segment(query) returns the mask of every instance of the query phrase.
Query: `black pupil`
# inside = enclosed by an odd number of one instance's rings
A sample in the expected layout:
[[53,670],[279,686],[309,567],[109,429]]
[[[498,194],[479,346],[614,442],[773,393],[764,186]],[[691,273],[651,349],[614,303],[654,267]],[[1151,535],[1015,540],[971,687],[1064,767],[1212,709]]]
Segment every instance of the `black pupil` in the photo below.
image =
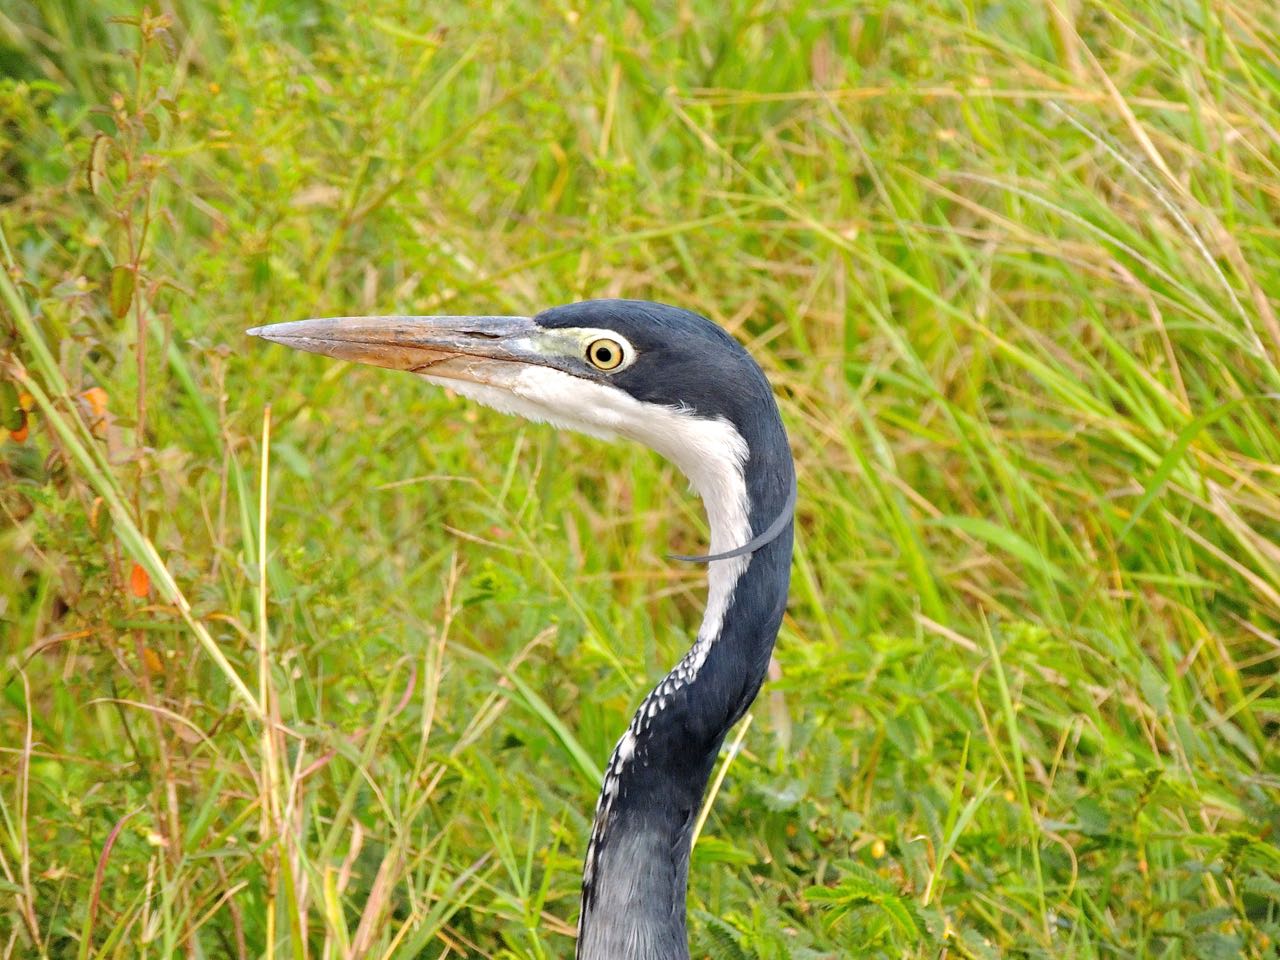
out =
[[607,364],[611,362],[613,355],[611,350],[606,346],[598,346],[596,349],[596,359],[601,364]]

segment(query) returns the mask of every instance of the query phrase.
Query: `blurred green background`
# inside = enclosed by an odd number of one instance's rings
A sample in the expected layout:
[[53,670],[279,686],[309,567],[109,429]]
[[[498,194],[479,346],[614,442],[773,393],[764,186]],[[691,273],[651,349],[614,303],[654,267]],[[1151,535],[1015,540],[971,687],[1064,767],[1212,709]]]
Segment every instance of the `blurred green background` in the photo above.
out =
[[[702,572],[663,559],[705,544],[704,518],[680,476],[652,454],[514,422],[387,371],[358,369],[246,340],[246,326],[307,316],[370,312],[520,313],[596,295],[655,298],[705,313],[748,344],[775,382],[799,466],[801,498],[791,606],[768,684],[693,856],[690,903],[695,958],[1274,958],[1280,933],[1280,691],[1280,321],[1280,10],[1272,0],[969,0],[625,4],[170,0],[152,5],[10,0],[0,12],[0,604],[0,957],[569,957],[596,775],[642,694],[684,651],[701,613]],[[271,406],[267,495],[261,493],[266,407]]]

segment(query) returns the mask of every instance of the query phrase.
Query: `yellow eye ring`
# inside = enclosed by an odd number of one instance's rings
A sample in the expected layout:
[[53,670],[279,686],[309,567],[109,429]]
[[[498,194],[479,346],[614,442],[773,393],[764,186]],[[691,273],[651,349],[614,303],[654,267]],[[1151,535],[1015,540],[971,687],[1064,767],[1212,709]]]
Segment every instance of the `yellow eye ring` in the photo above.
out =
[[624,358],[623,349],[617,341],[606,338],[593,340],[587,347],[586,354],[588,361],[596,368],[605,371],[614,370],[620,366]]

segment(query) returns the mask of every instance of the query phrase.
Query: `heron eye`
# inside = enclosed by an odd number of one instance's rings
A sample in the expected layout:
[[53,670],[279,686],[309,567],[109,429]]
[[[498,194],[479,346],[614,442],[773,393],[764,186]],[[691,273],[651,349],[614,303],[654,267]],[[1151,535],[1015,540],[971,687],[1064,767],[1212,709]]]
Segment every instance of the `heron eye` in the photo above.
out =
[[611,339],[602,338],[592,341],[587,348],[587,358],[596,368],[606,371],[616,369],[621,363],[623,359],[623,350],[619,343]]

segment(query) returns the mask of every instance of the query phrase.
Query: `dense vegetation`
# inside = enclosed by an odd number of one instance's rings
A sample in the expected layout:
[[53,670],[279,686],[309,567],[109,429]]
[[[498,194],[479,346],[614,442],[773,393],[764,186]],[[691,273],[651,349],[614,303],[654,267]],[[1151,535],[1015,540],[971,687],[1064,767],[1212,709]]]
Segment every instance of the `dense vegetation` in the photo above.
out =
[[0,957],[568,957],[597,772],[639,698],[686,646],[700,615],[702,572],[663,559],[704,545],[705,524],[681,477],[650,453],[513,422],[386,371],[354,368],[245,339],[247,325],[355,312],[528,312],[576,298],[624,295],[671,301],[716,318],[751,346],[777,385],[802,477],[794,587],[775,667],[695,850],[690,899],[697,958],[1273,958],[1280,935],[1280,689],[1280,8],[1271,0],[857,0],[853,3],[457,4],[162,0],[150,9],[67,0],[11,0],[0,14],[0,690]]

